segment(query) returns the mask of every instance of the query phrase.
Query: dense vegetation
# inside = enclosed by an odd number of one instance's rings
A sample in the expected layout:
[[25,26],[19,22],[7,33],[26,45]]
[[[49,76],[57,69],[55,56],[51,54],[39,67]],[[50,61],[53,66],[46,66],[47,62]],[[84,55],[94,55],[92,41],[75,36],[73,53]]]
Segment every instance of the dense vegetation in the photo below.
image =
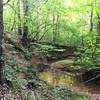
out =
[[[1,87],[0,98],[3,98],[5,96],[6,100],[14,100],[15,97],[18,100],[88,100],[91,96],[91,92],[88,93],[88,95],[81,90],[74,88],[76,84],[86,83],[90,85],[93,81],[93,86],[97,84],[100,85],[100,0],[4,0],[6,1],[0,0],[0,81]],[[68,83],[72,84],[71,87]],[[100,98],[96,97],[96,99],[100,99]],[[64,81],[66,78],[66,82]]]

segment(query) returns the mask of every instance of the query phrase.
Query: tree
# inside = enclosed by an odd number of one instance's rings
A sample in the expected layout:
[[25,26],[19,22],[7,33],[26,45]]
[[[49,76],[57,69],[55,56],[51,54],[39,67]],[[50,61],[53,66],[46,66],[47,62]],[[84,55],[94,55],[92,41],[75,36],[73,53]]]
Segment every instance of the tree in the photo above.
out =
[[24,0],[23,4],[24,10],[24,19],[23,32],[22,39],[22,43],[24,46],[27,45],[28,41],[28,36],[27,38],[28,32],[28,24],[27,26],[28,22],[28,1],[26,0]]
[[4,64],[3,51],[3,47],[4,43],[3,45],[4,39],[4,33],[3,20],[3,0],[0,0],[0,84],[3,85],[4,81]]
[[20,0],[18,0],[17,4],[18,2],[18,31],[19,35],[22,35],[21,22],[20,9]]
[[100,0],[95,0],[95,9],[97,22],[96,23],[96,28],[97,34],[96,43],[97,47],[99,47],[100,49]]

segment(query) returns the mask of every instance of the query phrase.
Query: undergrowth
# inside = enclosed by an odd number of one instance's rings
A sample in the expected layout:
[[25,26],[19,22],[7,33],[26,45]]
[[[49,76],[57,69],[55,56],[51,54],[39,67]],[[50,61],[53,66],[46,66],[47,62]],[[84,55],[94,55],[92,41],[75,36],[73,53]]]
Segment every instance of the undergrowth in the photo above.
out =
[[24,100],[33,100],[34,96],[36,100],[88,100],[88,97],[78,93],[71,90],[66,87],[60,86],[55,87],[51,85],[45,81],[40,78],[40,74],[33,68],[31,67],[23,68],[17,65],[17,63],[13,61],[10,61],[9,64],[6,65],[6,71],[5,71],[7,82],[8,82],[12,83],[7,85],[11,88],[8,89],[12,90],[8,93],[10,93],[7,98],[10,98],[10,99],[6,99],[8,100],[12,100],[11,99],[16,97],[17,98],[19,97],[23,99]]

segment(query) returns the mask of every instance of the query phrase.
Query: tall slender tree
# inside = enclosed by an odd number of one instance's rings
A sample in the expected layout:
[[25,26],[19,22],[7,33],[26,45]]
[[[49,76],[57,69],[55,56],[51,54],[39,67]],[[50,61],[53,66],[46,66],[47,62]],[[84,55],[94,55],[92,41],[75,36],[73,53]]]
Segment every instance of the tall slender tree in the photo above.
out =
[[[98,0],[94,1],[96,2],[97,9],[96,7],[97,11],[96,13],[97,15],[97,32],[98,34],[96,42],[98,44],[100,44],[100,0],[96,1]],[[100,48],[100,45],[99,46]]]
[[27,45],[28,41],[27,34],[28,36],[28,24],[27,26],[28,22],[28,18],[27,20],[28,14],[28,0],[24,0],[23,4],[24,12],[24,19],[23,32],[22,39],[22,43],[24,46]]
[[20,0],[18,0],[17,4],[18,2],[18,31],[19,35],[23,35],[22,34],[21,22],[20,9]]
[[56,31],[55,27],[56,23],[55,24],[56,20],[56,17],[53,13],[53,41],[55,44],[56,40]]
[[3,85],[4,81],[4,60],[3,53],[3,49],[4,45],[3,47],[4,43],[3,45],[4,39],[4,33],[3,20],[3,0],[0,0],[0,84]]

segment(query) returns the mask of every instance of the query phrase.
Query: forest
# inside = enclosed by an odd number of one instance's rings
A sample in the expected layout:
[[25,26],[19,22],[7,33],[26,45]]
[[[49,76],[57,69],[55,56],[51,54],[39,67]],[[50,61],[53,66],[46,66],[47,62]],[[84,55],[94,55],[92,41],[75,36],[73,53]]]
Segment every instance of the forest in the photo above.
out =
[[100,100],[100,0],[0,0],[0,100]]

